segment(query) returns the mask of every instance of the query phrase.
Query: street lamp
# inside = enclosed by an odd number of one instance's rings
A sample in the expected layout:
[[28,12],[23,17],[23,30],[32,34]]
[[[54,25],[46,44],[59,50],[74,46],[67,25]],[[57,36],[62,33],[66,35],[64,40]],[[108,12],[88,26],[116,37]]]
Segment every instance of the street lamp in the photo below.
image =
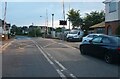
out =
[[[44,39],[46,35],[45,36],[46,28],[46,19],[45,22],[45,26],[44,35]],[[44,16],[40,16],[40,18],[42,17]]]
[[53,33],[54,21],[54,14],[52,14],[52,38],[54,36]]

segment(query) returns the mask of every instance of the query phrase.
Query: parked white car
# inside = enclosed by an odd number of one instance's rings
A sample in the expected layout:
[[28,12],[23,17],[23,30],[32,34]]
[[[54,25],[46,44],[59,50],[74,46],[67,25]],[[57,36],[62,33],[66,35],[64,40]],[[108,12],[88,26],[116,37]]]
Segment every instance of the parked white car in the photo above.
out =
[[94,39],[92,38],[96,37],[100,35],[104,35],[102,34],[88,34],[88,35],[82,38],[82,42],[89,42],[87,41]]
[[70,33],[68,33],[66,37],[67,39],[67,41],[78,41],[82,40],[82,37],[84,33],[82,30],[71,30]]

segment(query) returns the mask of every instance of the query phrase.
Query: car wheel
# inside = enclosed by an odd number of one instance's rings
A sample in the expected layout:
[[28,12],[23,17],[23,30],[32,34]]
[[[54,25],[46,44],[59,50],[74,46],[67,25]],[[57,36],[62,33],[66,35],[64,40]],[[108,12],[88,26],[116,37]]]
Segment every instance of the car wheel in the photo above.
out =
[[69,41],[69,39],[67,38],[68,43]]
[[86,54],[84,50],[85,49],[80,48],[80,51],[82,55],[85,55]]
[[113,61],[111,54],[106,53],[104,58],[107,64],[108,63],[110,64],[114,62]]

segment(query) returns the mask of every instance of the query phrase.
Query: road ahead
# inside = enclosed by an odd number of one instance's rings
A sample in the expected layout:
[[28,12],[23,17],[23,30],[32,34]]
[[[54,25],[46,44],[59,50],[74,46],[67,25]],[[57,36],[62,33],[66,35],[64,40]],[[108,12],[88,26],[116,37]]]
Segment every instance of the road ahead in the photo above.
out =
[[89,56],[85,56],[81,55],[79,50],[71,46],[70,43],[53,39],[36,38],[18,37],[12,43],[12,44],[3,51],[2,54],[3,61],[2,70],[3,77],[62,77],[60,78],[71,77],[72,79],[76,79],[79,77],[118,77],[119,73],[120,73],[118,65],[114,64],[108,64],[103,61],[103,60]]

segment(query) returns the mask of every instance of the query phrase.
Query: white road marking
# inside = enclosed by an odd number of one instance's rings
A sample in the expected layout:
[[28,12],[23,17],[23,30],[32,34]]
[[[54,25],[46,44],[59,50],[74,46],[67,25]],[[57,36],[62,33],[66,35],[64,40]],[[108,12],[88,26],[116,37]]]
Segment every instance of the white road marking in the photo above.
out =
[[[53,60],[63,69],[61,71],[67,70],[61,63],[56,60]],[[72,78],[77,79],[76,76],[75,77],[72,73],[68,72],[71,74],[69,74]]]
[[14,42],[14,40],[10,42],[5,44],[5,45],[0,48],[0,49],[4,50]]
[[[67,79],[65,78],[66,76],[62,73],[65,70],[69,71],[61,63],[52,57],[51,55],[46,51],[46,54],[44,52],[42,52],[43,53],[43,55],[45,54],[47,56],[48,55],[58,66],[62,68],[62,71],[56,68],[55,64],[47,57],[53,64],[52,64],[55,68],[56,70],[62,78],[62,79]],[[73,47],[65,44],[59,43],[54,41],[54,43],[61,44],[70,48],[77,49]],[[77,77],[73,75],[72,73],[69,72],[69,74],[73,79],[77,79]],[[40,48],[39,48],[41,51],[45,49],[41,45]],[[32,40],[33,41],[33,40]],[[35,42],[35,41],[34,42]],[[37,42],[36,42],[37,43]],[[39,46],[38,46],[39,47]],[[47,54],[47,55],[46,54]]]
[[69,75],[74,78],[76,77],[72,74]]
[[59,69],[55,70],[60,74],[63,79],[66,79],[66,77]]
[[56,60],[54,60],[63,70],[67,70],[63,65]]
[[32,41],[36,46],[39,50],[44,56],[47,60],[56,70],[62,79],[66,79],[66,76],[58,69],[57,69],[55,65],[44,52],[45,51],[43,51],[41,46],[39,47],[36,43],[36,42],[32,40]]

